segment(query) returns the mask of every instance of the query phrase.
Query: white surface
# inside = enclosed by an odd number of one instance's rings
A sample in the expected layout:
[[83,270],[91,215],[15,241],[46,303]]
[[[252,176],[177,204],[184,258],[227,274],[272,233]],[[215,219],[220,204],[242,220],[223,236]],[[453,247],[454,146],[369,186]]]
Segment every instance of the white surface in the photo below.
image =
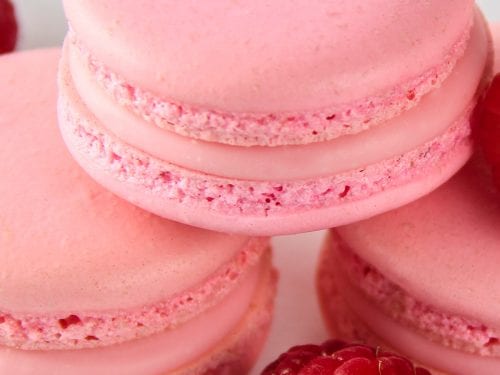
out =
[[[314,285],[314,270],[323,232],[317,232],[292,236],[281,237],[274,240],[275,254],[275,263],[281,273],[275,318],[270,336],[263,354],[252,375],[256,375],[268,363],[291,346],[299,344],[320,342],[328,337],[322,322],[316,300]],[[59,0],[14,0],[21,24],[21,34],[20,49],[61,45],[66,26]],[[483,9],[489,18],[493,20],[500,20],[500,0],[479,0],[478,3]]]
[[24,49],[47,47],[61,45],[66,29],[66,23],[60,0],[13,0],[16,8],[16,12],[20,23],[20,33],[19,48]]

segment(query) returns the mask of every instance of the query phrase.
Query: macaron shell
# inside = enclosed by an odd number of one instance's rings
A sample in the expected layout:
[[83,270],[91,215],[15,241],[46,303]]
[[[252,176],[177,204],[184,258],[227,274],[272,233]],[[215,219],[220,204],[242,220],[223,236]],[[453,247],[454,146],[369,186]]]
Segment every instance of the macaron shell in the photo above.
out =
[[500,328],[497,312],[500,308],[500,301],[490,297],[500,293],[500,282],[498,274],[500,234],[497,229],[500,224],[500,197],[492,187],[488,177],[477,162],[470,164],[449,182],[432,194],[402,208],[366,221],[339,228],[338,232],[346,243],[367,262],[373,265],[390,280],[403,288],[415,298],[446,312],[477,319],[487,325]]
[[178,370],[174,375],[214,374],[241,374],[248,373],[255,363],[267,339],[272,322],[275,299],[277,291],[277,282],[278,274],[276,270],[272,269],[265,269],[262,274],[261,281],[257,288],[254,299],[247,314],[237,327],[221,343],[210,350],[200,359],[183,368]]
[[[176,20],[157,22],[157,12],[150,16],[146,25],[130,18],[126,10],[121,13],[120,7],[133,8],[137,3],[122,2],[107,18],[109,10],[94,2],[67,2],[66,10],[72,26],[74,20],[80,27],[71,28],[70,37],[86,55],[101,86],[124,107],[157,126],[200,140],[243,146],[268,146],[299,145],[330,140],[344,135],[355,134],[383,123],[417,105],[423,96],[441,85],[465,51],[473,20],[473,1],[467,0],[456,7],[455,0],[421,4],[346,2],[334,0],[311,6],[310,2],[299,1],[268,4],[264,1],[236,5],[228,1],[218,2],[221,13],[214,13],[213,3],[206,8],[196,4],[196,12],[189,12],[191,3],[176,4],[167,0],[140,8],[146,13],[156,6]],[[191,22],[195,23],[188,28],[205,37],[178,44],[187,34],[178,35],[167,29],[175,24],[178,31]],[[254,22],[259,22],[263,31],[268,30],[261,21],[275,16],[270,11],[275,5],[279,7],[278,13],[286,13],[270,25],[267,36],[255,31]],[[290,27],[302,30],[291,39],[285,31]],[[135,32],[142,30],[143,25],[149,32],[138,40]],[[446,15],[446,24],[440,24],[445,18],[434,17],[441,12]],[[336,23],[343,19],[348,19],[346,28]],[[373,34],[379,34],[378,43],[373,43]],[[214,23],[213,13],[223,15]],[[115,49],[103,45],[103,41],[109,42]],[[122,39],[132,29],[134,34]],[[147,80],[152,86],[142,85]],[[130,47],[132,51],[121,56]],[[95,51],[102,49],[104,56]],[[154,66],[146,66],[151,60]]]
[[[256,1],[243,4],[228,0],[202,4],[195,1],[179,2],[168,0],[145,4],[137,1],[64,1],[66,14],[75,33],[98,59],[138,86],[157,92],[159,96],[198,106],[235,112],[264,112],[303,111],[331,106],[338,101],[347,102],[389,90],[403,82],[419,77],[423,72],[440,65],[453,47],[468,32],[475,3],[471,0],[448,0],[411,3],[396,0],[371,2],[357,1]],[[373,43],[373,35],[377,35],[377,43]]]

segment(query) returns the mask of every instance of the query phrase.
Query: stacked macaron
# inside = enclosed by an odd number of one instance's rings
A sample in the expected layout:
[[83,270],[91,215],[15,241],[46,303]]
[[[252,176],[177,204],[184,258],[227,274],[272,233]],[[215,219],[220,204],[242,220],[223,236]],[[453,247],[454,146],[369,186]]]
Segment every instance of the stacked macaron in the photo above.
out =
[[59,78],[60,89],[59,106],[60,127],[68,148],[84,169],[102,185],[129,201],[166,218],[214,230],[261,235],[301,232],[349,223],[400,206],[428,193],[453,175],[471,155],[470,120],[487,67],[489,45],[486,27],[472,0],[444,0],[423,2],[311,0],[237,2],[230,0],[207,2],[165,0],[145,3],[131,0],[87,1],[64,1],[71,30],[65,43]]
[[39,50],[0,57],[0,161],[0,208],[0,373],[7,375],[69,375],[224,374],[245,374],[253,364],[262,346],[270,324],[276,278],[271,265],[268,239],[222,234],[171,222],[142,210],[104,190],[86,175],[69,156],[56,128],[56,72],[61,50]]
[[486,168],[477,162],[469,165],[445,185],[430,195],[401,209],[362,222],[339,228],[331,233],[325,245],[319,269],[318,284],[325,317],[333,334],[392,347],[428,366],[447,374],[462,375],[495,375],[500,373],[500,328],[498,290],[500,283],[498,268],[500,243],[498,228],[500,224],[500,196],[491,185],[485,172]]
[[[407,206],[371,219],[332,230],[325,244],[318,269],[318,290],[325,318],[332,333],[340,336],[395,348],[418,361],[436,369],[436,373],[459,375],[495,375],[500,373],[500,307],[499,300],[500,274],[497,269],[500,259],[500,182],[498,171],[498,152],[500,121],[500,77],[497,75],[482,106],[480,134],[484,153],[479,152],[469,164],[447,183],[431,194]],[[500,49],[500,26],[493,26],[496,52]],[[500,73],[500,65],[497,60],[495,70]]]

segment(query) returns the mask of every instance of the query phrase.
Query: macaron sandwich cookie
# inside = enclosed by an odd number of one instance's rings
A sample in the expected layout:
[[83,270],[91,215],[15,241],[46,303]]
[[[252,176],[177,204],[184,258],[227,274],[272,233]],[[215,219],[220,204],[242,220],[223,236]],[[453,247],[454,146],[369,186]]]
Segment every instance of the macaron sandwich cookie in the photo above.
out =
[[0,171],[3,181],[0,190],[0,373],[12,375],[44,375],[245,374],[252,365],[263,344],[270,323],[276,279],[271,263],[268,239],[224,234],[195,228],[169,221],[142,210],[104,190],[84,173],[67,152],[56,125],[56,73],[61,50],[36,50],[31,52],[6,55],[0,59],[0,101],[2,108],[0,115]]
[[464,165],[471,153],[470,125],[472,111],[489,72],[490,47],[487,26],[471,0],[435,0],[422,2],[313,0],[236,2],[232,0],[209,2],[164,0],[144,3],[131,0],[72,0],[63,2],[71,30],[66,39],[59,74],[59,124],[67,146],[80,165],[101,184],[118,195],[147,210],[173,220],[218,231],[262,235],[302,232],[350,223],[401,206],[435,189]]
[[325,245],[319,266],[318,281],[319,294],[325,318],[333,335],[393,347],[439,373],[458,375],[500,375],[500,274],[497,269],[500,259],[500,193],[492,186],[487,167],[475,160],[449,182],[431,194],[405,207],[362,222],[338,228],[332,231]]

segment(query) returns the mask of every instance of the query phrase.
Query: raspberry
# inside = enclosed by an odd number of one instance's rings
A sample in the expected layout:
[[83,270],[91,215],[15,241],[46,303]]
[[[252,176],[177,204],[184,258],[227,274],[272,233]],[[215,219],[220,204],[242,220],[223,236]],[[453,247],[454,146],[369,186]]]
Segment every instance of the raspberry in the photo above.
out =
[[494,78],[490,87],[480,107],[480,126],[478,134],[480,143],[487,161],[492,167],[494,183],[500,189],[500,73]]
[[293,347],[264,369],[261,375],[432,375],[429,371],[419,367],[415,368],[410,361],[398,355],[358,344],[348,344],[338,340],[330,340],[320,345],[306,345]]
[[0,54],[10,52],[14,50],[17,40],[18,28],[13,4],[8,0],[0,0]]

